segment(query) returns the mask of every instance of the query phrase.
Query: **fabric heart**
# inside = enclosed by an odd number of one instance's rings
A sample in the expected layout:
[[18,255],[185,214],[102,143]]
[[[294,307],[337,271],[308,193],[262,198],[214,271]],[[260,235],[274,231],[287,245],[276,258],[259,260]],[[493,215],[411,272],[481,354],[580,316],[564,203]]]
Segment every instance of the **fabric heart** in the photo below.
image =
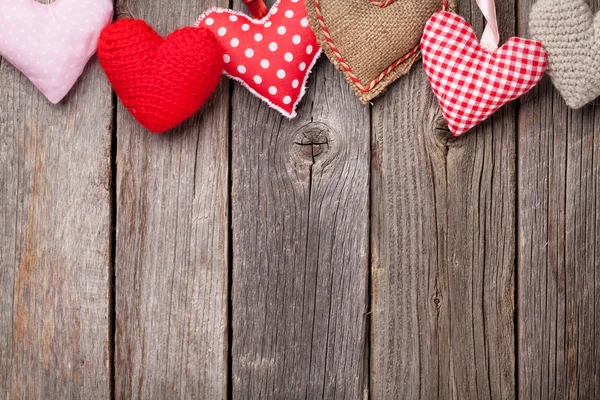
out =
[[58,0],[51,4],[42,4],[32,0],[0,0],[0,55],[31,80],[34,85],[54,104],[58,103],[69,91],[82,73],[85,66],[96,50],[98,38],[102,29],[111,22],[113,14],[113,4],[111,0]]
[[600,95],[600,13],[594,17],[591,10],[584,0],[542,0],[534,5],[531,13],[529,26],[531,34],[542,43],[548,54],[548,73],[569,107],[577,109],[582,107]]
[[312,27],[316,34],[319,43],[332,63],[341,71],[356,94],[365,104],[377,96],[390,84],[401,76],[407,73],[419,56],[419,43],[425,24],[433,13],[441,9],[454,10],[456,0],[306,0],[306,5]]
[[225,73],[231,78],[237,80],[255,95],[288,118],[293,118],[296,114],[296,106],[304,95],[306,82],[314,64],[320,55],[320,50],[313,33],[310,29],[305,8],[300,0],[280,0],[273,6],[265,17],[259,20],[252,19],[244,14],[225,9],[214,8],[201,15],[195,26],[205,27],[213,31],[224,50]]
[[130,19],[123,19],[106,28],[101,35],[98,47],[98,56],[102,67],[120,99],[138,121],[149,130],[156,133],[162,133],[178,125],[197,111],[216,88],[220,80],[223,64],[222,51],[213,34],[208,30],[188,27],[174,31],[165,40],[143,21]]
[[490,116],[503,105],[521,96],[528,91],[542,79],[547,63],[547,56],[540,42],[513,37],[493,53],[481,46],[472,27],[460,16],[447,12],[437,12],[426,24],[421,43],[424,68],[451,131],[455,136],[459,136]]

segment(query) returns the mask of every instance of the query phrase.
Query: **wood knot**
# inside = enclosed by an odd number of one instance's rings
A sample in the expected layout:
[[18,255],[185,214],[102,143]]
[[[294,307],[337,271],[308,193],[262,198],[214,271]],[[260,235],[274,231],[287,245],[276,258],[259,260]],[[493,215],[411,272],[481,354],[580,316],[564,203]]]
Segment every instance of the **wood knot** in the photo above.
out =
[[453,136],[444,117],[440,113],[434,118],[433,125],[434,129],[437,140],[443,143],[447,143],[449,139],[453,138]]
[[450,130],[446,121],[441,113],[438,113],[433,120],[433,138],[438,148],[442,149],[445,155],[450,148],[460,147],[461,143],[460,138],[453,136]]
[[442,305],[442,299],[439,293],[436,293],[432,298],[433,305],[435,309],[439,311],[441,309]]
[[325,124],[320,122],[313,122],[299,128],[294,134],[293,148],[294,158],[300,159],[311,164],[315,164],[322,161],[331,152],[331,144],[332,128]]

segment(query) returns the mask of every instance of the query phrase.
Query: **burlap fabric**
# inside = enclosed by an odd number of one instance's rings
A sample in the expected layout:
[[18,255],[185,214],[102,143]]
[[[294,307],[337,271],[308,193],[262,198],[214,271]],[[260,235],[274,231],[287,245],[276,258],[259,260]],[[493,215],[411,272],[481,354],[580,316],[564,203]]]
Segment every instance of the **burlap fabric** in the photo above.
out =
[[[344,74],[346,79],[360,99],[366,103],[378,95],[391,83],[399,77],[407,73],[412,65],[420,56],[418,48],[425,24],[432,14],[443,8],[443,0],[305,0],[310,24],[320,45],[332,63]],[[455,0],[447,0],[446,10],[453,11],[455,7]]]

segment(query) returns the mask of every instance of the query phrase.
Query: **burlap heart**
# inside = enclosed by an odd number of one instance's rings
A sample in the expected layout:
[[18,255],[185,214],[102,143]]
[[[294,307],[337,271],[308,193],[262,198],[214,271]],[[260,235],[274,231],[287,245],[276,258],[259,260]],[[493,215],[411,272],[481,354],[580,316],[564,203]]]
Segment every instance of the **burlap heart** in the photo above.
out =
[[456,0],[305,0],[311,26],[315,33],[320,45],[333,64],[344,73],[346,79],[356,93],[365,103],[378,95],[391,83],[399,77],[407,73],[412,65],[419,57],[419,44],[424,26],[433,13],[443,8],[453,10]]
[[533,36],[542,43],[548,54],[548,67],[547,71],[556,87],[564,98],[568,106],[572,108],[580,108],[600,96],[600,14],[594,15],[584,0],[542,0],[534,5],[530,18],[530,31]]

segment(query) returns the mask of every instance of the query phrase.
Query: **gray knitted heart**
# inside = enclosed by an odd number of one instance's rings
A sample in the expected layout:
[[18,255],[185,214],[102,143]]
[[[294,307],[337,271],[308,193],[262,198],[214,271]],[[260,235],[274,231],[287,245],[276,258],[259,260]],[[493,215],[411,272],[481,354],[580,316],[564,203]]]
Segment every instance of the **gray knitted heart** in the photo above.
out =
[[529,29],[533,37],[542,43],[548,54],[548,66],[547,71],[556,87],[564,98],[568,106],[572,108],[580,108],[600,96],[600,13],[594,16],[591,10],[584,0],[540,0],[533,7],[530,18]]

